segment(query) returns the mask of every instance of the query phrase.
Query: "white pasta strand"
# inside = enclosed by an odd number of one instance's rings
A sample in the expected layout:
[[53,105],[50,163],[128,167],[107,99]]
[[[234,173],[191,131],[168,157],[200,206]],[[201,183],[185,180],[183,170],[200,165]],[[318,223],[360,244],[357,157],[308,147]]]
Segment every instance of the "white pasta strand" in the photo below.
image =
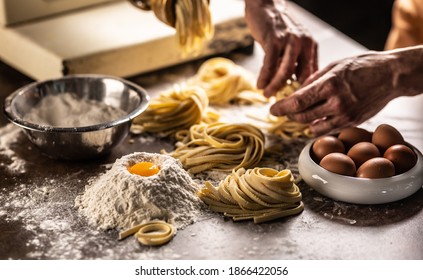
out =
[[[269,168],[257,168],[246,170],[242,168],[235,170],[223,180],[219,183],[218,187],[214,187],[210,182],[206,182],[204,187],[198,192],[198,196],[209,206],[211,210],[222,213],[226,216],[232,217],[234,221],[253,219],[255,223],[260,223],[291,215],[300,213],[304,208],[301,192],[295,183],[291,171],[286,169],[281,171]],[[223,193],[227,194],[225,196],[221,195]],[[229,192],[230,197],[226,197]]]
[[247,167],[252,167],[258,164],[263,156],[265,139],[263,133],[257,128],[248,124],[236,124],[215,123],[211,124],[198,124],[191,127],[188,132],[177,134],[177,139],[180,141],[176,143],[176,149],[170,154],[174,157],[179,159],[185,168],[193,174],[212,169],[229,172],[234,168]]
[[236,64],[227,58],[217,57],[206,60],[200,67],[197,73],[190,81],[190,83],[200,86],[205,90],[208,96],[210,104],[217,105],[226,105],[232,102],[247,104],[256,103],[266,103],[269,101],[262,95],[262,91],[256,88],[254,79],[251,73],[247,72],[244,68]]

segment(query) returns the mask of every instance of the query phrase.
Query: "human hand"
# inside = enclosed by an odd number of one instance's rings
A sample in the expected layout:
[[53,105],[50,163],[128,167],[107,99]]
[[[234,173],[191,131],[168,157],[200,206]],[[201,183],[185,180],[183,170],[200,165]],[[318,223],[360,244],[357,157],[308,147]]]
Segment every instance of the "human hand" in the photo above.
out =
[[271,107],[270,112],[277,116],[287,115],[291,119],[303,123],[309,123],[311,132],[316,136],[337,130],[344,127],[357,125],[373,116],[379,111],[391,100],[402,94],[397,82],[401,67],[397,62],[395,54],[370,52],[363,55],[344,59],[331,64],[322,70],[315,73],[306,80],[302,87],[290,96],[278,101]]
[[268,97],[272,96],[285,85],[287,80],[291,78],[294,74],[300,83],[304,82],[318,68],[317,51],[317,44],[305,29],[284,12],[284,1],[280,0],[245,0],[246,5],[245,16],[247,24],[253,37],[262,47],[265,53],[264,61],[257,82],[257,87],[264,90],[264,95]]

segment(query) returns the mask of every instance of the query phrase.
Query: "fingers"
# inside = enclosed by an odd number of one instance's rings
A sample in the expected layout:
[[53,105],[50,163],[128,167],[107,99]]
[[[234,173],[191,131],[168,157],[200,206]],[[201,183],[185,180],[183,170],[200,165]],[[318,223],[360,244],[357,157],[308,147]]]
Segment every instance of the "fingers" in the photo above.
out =
[[304,42],[304,46],[298,58],[298,64],[296,68],[296,75],[298,80],[301,84],[318,69],[318,59],[317,44],[311,38],[307,38],[303,40]]
[[333,117],[329,117],[317,120],[310,124],[309,128],[312,134],[316,136],[319,136],[325,134],[332,133],[338,131],[343,128],[346,127],[359,125],[359,122],[355,122],[349,121],[342,116],[331,116]]
[[[266,80],[262,79],[260,81],[260,88],[264,88],[264,94],[267,98],[273,95],[285,85],[287,80],[292,78],[294,73],[301,84],[318,69],[318,62],[317,43],[312,38],[302,34],[301,35],[295,34],[290,34],[287,39],[287,43],[285,45],[285,49],[283,50],[280,64],[276,63],[279,59],[273,58],[273,62],[268,56],[266,61],[264,62],[272,66],[271,71],[266,72]],[[273,55],[277,53],[274,51]]]
[[286,115],[292,120],[302,123],[309,123],[311,132],[315,135],[320,135],[332,131],[337,128],[353,124],[359,120],[356,115],[351,113],[350,106],[354,107],[354,101],[350,98],[343,97],[342,92],[345,92],[347,88],[339,81],[337,76],[333,72],[328,72],[291,95],[277,102],[271,106],[270,111],[273,115],[280,116]]
[[290,96],[282,99],[271,106],[270,110],[271,114],[277,116],[290,115],[294,115],[305,111],[310,108],[315,107],[324,102],[326,99],[327,90],[322,90],[321,87],[326,86],[323,79],[326,77],[322,77],[309,85],[298,90]]
[[[279,51],[274,48],[274,49],[271,50],[265,53],[263,64],[257,81],[257,86],[259,89],[263,89],[267,86],[277,70],[279,58]],[[265,97],[269,97],[271,96],[267,96]]]
[[300,123],[312,123],[313,121],[325,118],[330,118],[333,113],[333,110],[328,101],[324,100],[321,101],[305,111],[296,114],[290,115],[288,115],[289,119],[293,120]]
[[295,73],[295,69],[298,56],[299,56],[300,48],[296,42],[289,42],[286,47],[283,53],[282,60],[276,73],[272,78],[269,84],[265,87],[264,92],[265,97],[269,97],[273,95],[285,85],[287,80]]
[[313,135],[317,137],[318,136],[326,134],[332,131],[335,127],[331,124],[330,120],[326,119],[320,119],[322,120],[317,120],[311,124],[309,126],[310,131],[312,134]]

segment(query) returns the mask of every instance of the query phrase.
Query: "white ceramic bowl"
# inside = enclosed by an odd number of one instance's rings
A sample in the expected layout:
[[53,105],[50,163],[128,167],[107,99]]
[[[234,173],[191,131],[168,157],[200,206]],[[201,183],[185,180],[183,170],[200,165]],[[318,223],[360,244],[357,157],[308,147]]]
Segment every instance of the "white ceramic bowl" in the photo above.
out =
[[310,153],[313,142],[310,142],[305,146],[300,155],[299,160],[299,171],[302,178],[307,184],[318,192],[332,199],[345,202],[359,204],[379,204],[393,202],[410,196],[421,188],[423,183],[423,155],[414,147],[409,145],[414,151],[418,157],[416,165],[411,169],[404,173],[387,178],[373,179],[359,178],[341,175],[328,171],[317,164],[312,158]]

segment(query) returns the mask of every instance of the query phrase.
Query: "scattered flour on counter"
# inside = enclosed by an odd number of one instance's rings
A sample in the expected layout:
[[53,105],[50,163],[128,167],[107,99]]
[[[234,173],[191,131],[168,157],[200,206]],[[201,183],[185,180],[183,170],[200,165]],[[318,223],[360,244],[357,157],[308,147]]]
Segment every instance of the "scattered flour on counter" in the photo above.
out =
[[[58,187],[67,187],[59,182],[48,180],[42,180],[29,184],[21,184],[15,187],[13,192],[9,192],[7,196],[0,197],[0,202],[6,211],[0,212],[1,219],[7,224],[22,223],[22,228],[28,237],[25,246],[32,248],[32,252],[28,253],[27,258],[35,259],[38,258],[61,258],[61,255],[51,255],[44,250],[45,246],[53,250],[52,242],[62,243],[51,235],[47,235],[46,231],[53,233],[60,231],[71,233],[71,229],[74,224],[70,216],[66,215],[68,207],[66,202],[62,201],[56,201],[51,199]],[[72,251],[73,245],[68,244],[68,252]]]
[[[2,208],[0,212],[0,217],[6,225],[10,224],[12,229],[16,230],[16,225],[21,225],[25,238],[21,239],[26,243],[15,245],[30,248],[22,258],[27,259],[87,259],[99,255],[105,259],[116,259],[132,249],[133,244],[129,243],[116,246],[116,237],[106,235],[101,231],[86,225],[86,221],[81,221],[78,213],[74,211],[74,202],[57,195],[59,188],[66,191],[72,188],[74,177],[78,176],[78,171],[64,178],[58,179],[42,179],[15,186],[13,191],[9,192],[7,196],[0,192],[0,204]],[[138,253],[132,252],[127,256],[134,259],[138,258]],[[87,250],[93,250],[91,254],[87,258]],[[116,250],[107,249],[116,247]]]
[[26,172],[26,161],[18,156],[15,152],[11,147],[16,144],[18,139],[23,133],[21,129],[13,124],[11,123],[0,129],[0,156],[4,156],[10,162],[7,162],[0,160],[0,166],[3,167],[11,173],[14,174],[21,174]]
[[29,122],[47,126],[62,127],[76,127],[93,125],[108,122],[117,119],[127,114],[122,110],[120,109],[95,100],[83,99],[79,98],[73,94],[69,93],[64,93],[57,95],[50,95],[45,97],[24,116],[23,119]]
[[[138,152],[124,156],[116,161],[110,170],[90,183],[83,194],[76,198],[75,205],[88,219],[92,224],[103,230],[115,228],[126,229],[147,221],[158,219],[164,220],[172,224],[179,229],[183,228],[197,220],[205,204],[195,195],[198,187],[187,172],[182,168],[179,161],[167,155]],[[129,173],[127,168],[141,161],[152,162],[159,166],[160,170],[156,175],[145,177]]]

